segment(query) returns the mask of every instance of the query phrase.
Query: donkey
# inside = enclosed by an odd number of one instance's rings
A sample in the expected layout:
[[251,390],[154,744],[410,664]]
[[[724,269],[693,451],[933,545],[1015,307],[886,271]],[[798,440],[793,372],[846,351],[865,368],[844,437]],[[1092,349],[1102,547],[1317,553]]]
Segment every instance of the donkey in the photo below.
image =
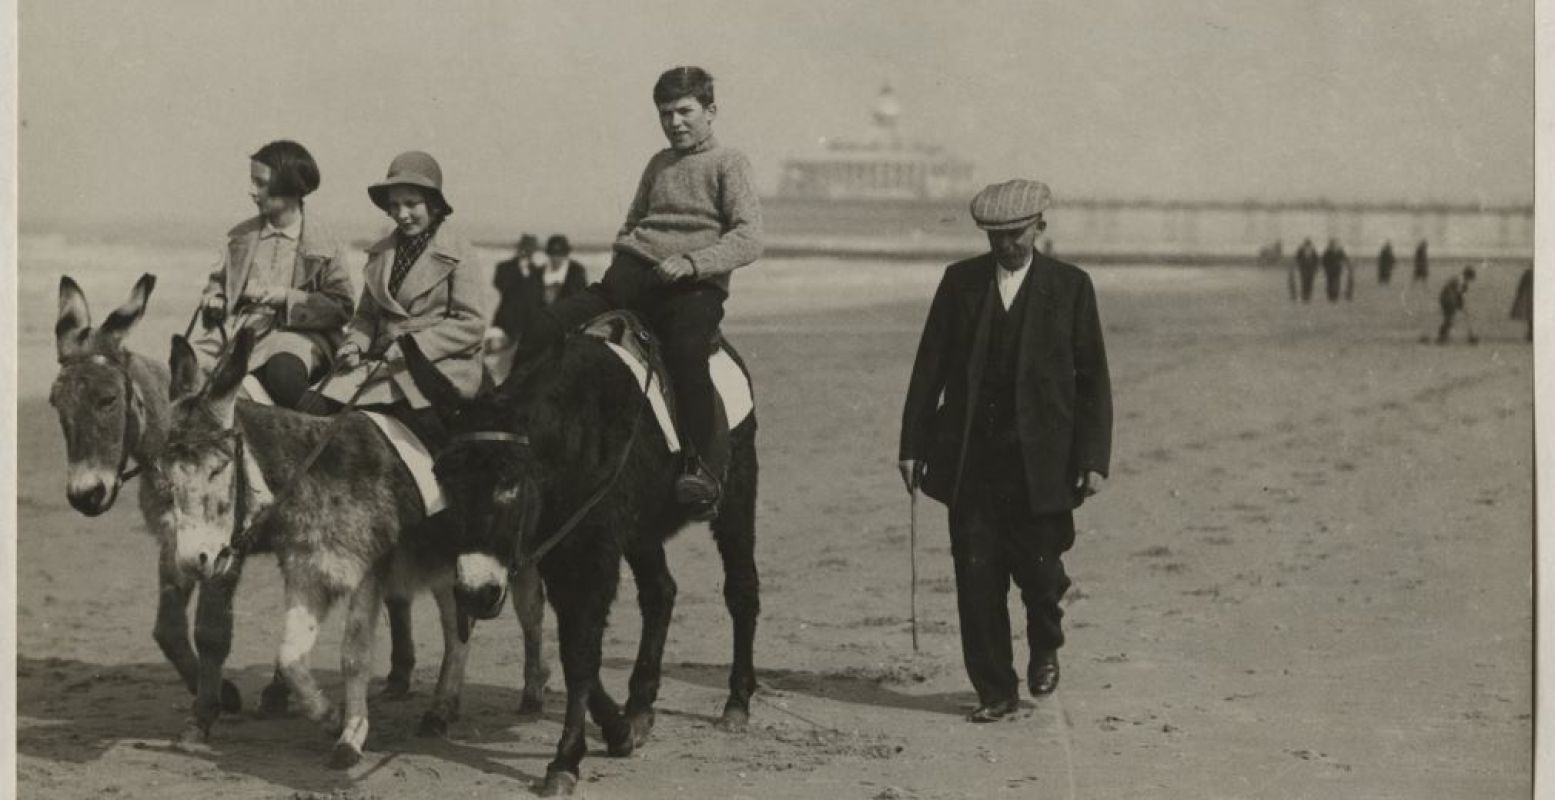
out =
[[[663,652],[677,588],[666,563],[664,542],[688,523],[688,511],[674,502],[672,488],[678,466],[634,376],[599,339],[575,335],[520,367],[493,393],[462,402],[451,384],[412,346],[403,350],[417,386],[442,410],[452,439],[435,467],[459,527],[458,592],[460,604],[478,619],[499,614],[510,570],[536,560],[557,618],[559,649],[568,693],[563,733],[540,792],[546,796],[572,794],[585,750],[585,712],[600,726],[609,755],[626,756],[645,741],[653,725]],[[725,569],[724,601],[733,621],[733,664],[720,728],[742,730],[748,722],[750,699],[756,688],[752,650],[759,603],[754,544],[757,467],[754,414],[732,430],[730,464],[721,513],[711,525]],[[603,631],[617,587],[622,556],[635,576],[643,626],[624,714],[599,682]]]
[[[87,516],[98,516],[112,507],[125,482],[140,474],[139,503],[147,529],[158,541],[159,602],[153,637],[195,698],[192,715],[178,741],[188,746],[207,740],[212,723],[220,713],[239,713],[244,705],[238,687],[220,676],[231,645],[232,601],[241,570],[235,568],[221,580],[199,582],[197,574],[178,567],[171,524],[172,488],[155,464],[169,430],[169,373],[163,364],[128,350],[122,342],[143,316],[157,278],[145,273],[136,283],[127,302],[112,313],[101,326],[93,329],[87,299],[77,283],[68,276],[61,277],[55,339],[60,369],[49,396],[59,416],[67,446],[67,496],[72,506]],[[391,597],[387,602],[392,642],[391,668],[380,696],[394,700],[409,695],[415,660],[408,599]],[[279,670],[261,694],[260,713],[275,717],[285,712],[291,694]],[[186,608],[198,585],[199,591],[192,648]],[[526,689],[522,710],[538,709],[539,695]],[[538,652],[538,633],[532,646],[526,636],[526,648]]]
[[[97,517],[112,507],[125,483],[140,474],[139,505],[149,533],[158,540],[159,602],[152,636],[195,698],[194,718],[211,719],[221,712],[236,713],[242,709],[241,693],[220,674],[231,643],[231,604],[237,578],[201,585],[196,613],[194,643],[191,647],[187,607],[197,583],[194,575],[177,568],[170,517],[172,491],[155,466],[169,427],[169,374],[163,365],[125,348],[123,341],[143,315],[157,279],[146,273],[134,285],[128,301],[110,314],[102,326],[94,328],[85,295],[75,281],[66,275],[60,280],[56,341],[60,370],[48,396],[60,419],[67,449],[67,496],[71,505],[86,516]],[[271,710],[286,704],[286,691],[278,676],[262,695]],[[202,739],[200,726],[192,719],[181,738],[185,742]]]
[[[442,734],[457,716],[468,648],[453,594],[454,556],[434,517],[426,517],[414,479],[386,439],[366,416],[350,411],[328,419],[239,399],[237,395],[253,348],[253,334],[245,329],[236,336],[232,352],[203,386],[193,350],[183,337],[174,335],[170,360],[173,428],[157,464],[171,487],[170,521],[179,565],[216,582],[237,571],[248,553],[264,549],[275,553],[283,575],[286,613],[278,669],[300,701],[306,716],[338,736],[329,765],[343,769],[359,763],[368,730],[367,685],[379,606],[387,596],[408,600],[418,588],[430,588],[439,604],[445,649],[431,709],[422,717],[422,734]],[[328,703],[313,678],[306,659],[316,643],[319,625],[338,599],[350,596],[342,654],[345,697],[343,710]],[[538,639],[543,610],[537,601],[533,608],[517,608],[527,639]],[[526,695],[543,692],[543,663],[526,664]],[[316,463],[299,475],[299,466],[322,441]]]

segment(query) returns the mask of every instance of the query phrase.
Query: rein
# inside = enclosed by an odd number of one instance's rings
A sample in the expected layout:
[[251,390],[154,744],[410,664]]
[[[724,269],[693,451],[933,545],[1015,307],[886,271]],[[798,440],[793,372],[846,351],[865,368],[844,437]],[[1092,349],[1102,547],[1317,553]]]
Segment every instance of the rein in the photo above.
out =
[[[238,527],[246,506],[235,506],[234,531],[228,547],[241,557],[247,553],[256,543],[259,528],[269,519],[275,509],[295,491],[330,441],[340,422],[386,362],[379,360],[372,367],[342,409],[330,418],[323,434],[298,467],[289,481],[273,497],[271,504],[261,511],[245,526]],[[321,393],[336,376],[342,372],[342,362],[338,362],[320,384],[317,391]],[[238,451],[242,451],[242,439],[235,419],[232,435],[238,439]],[[244,480],[243,465],[239,463],[239,474],[234,483]]]
[[515,541],[513,558],[509,569],[510,575],[537,563],[576,529],[587,516],[604,498],[615,485],[624,471],[638,436],[643,415],[643,408],[647,406],[646,393],[643,401],[633,416],[631,432],[614,469],[608,479],[555,531],[551,534],[533,551],[527,554],[522,552],[523,536],[518,536]]
[[[516,538],[508,569],[510,574],[516,573],[538,562],[573,532],[615,486],[624,471],[637,440],[645,410],[649,406],[648,391],[653,384],[650,372],[641,392],[641,400],[632,419],[632,428],[612,473],[572,515],[558,528],[543,540],[535,550],[527,554],[523,552],[523,538],[522,531]],[[443,452],[447,452],[457,445],[469,443],[501,443],[526,448],[531,445],[528,435],[494,431],[482,431],[453,435]]]

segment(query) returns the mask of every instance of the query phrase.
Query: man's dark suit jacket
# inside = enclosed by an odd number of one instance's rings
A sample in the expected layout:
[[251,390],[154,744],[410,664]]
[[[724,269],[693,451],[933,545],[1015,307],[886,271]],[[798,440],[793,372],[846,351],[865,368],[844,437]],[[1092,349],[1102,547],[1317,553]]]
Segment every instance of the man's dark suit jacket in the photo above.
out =
[[[1020,335],[1016,388],[1016,425],[1026,470],[1028,497],[1034,514],[1069,512],[1082,501],[1074,485],[1084,470],[1109,473],[1112,415],[1110,380],[1094,289],[1088,274],[1076,267],[1035,252],[1025,288],[1030,294]],[[1001,302],[995,282],[996,263],[991,253],[949,265],[934,297],[920,342],[903,413],[899,458],[927,461],[923,489],[927,495],[953,506],[966,466],[966,449],[987,354],[992,304]]]
[[[500,302],[491,322],[515,341],[519,339],[526,325],[545,308],[543,279],[539,270],[527,273],[515,258],[498,263],[494,275],[494,284],[499,291]],[[574,260],[569,260],[567,271],[558,299],[584,290],[587,286],[586,271],[582,264]]]

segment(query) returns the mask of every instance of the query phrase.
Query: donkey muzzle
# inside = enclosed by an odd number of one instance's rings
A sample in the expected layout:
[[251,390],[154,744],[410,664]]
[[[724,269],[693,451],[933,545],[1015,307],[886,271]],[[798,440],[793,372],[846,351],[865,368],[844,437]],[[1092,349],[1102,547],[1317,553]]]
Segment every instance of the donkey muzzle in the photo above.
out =
[[460,611],[477,620],[492,620],[500,615],[507,594],[506,583],[500,584],[487,584],[477,587],[456,586],[455,591],[456,598]]
[[94,517],[106,512],[113,505],[118,490],[117,481],[110,483],[99,478],[92,478],[86,480],[72,481],[67,488],[67,498],[71,506],[84,515]]

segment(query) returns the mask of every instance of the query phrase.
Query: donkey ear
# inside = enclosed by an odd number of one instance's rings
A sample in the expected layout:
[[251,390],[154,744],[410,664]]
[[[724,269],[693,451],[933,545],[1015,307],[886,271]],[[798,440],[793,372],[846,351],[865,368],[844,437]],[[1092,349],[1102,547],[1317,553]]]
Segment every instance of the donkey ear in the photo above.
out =
[[60,281],[58,317],[55,328],[57,351],[60,360],[83,352],[90,330],[91,318],[89,308],[84,294],[77,283],[69,276],[62,276]]
[[231,344],[231,351],[212,377],[207,396],[215,402],[224,402],[234,397],[249,371],[249,362],[255,343],[255,335],[251,328],[241,328],[235,335]]
[[191,395],[198,391],[201,381],[201,372],[194,350],[185,337],[175,334],[172,338],[171,350],[169,364],[171,374],[170,397],[176,400]]
[[156,278],[153,274],[147,273],[141,276],[132,289],[129,300],[111,313],[95,334],[99,341],[110,349],[116,351],[122,346],[122,341],[129,331],[144,315],[149,297],[156,283]]
[[462,399],[456,388],[448,378],[441,373],[423,353],[413,337],[407,334],[397,340],[413,382],[430,402],[432,406],[443,409],[450,409],[459,403]]

